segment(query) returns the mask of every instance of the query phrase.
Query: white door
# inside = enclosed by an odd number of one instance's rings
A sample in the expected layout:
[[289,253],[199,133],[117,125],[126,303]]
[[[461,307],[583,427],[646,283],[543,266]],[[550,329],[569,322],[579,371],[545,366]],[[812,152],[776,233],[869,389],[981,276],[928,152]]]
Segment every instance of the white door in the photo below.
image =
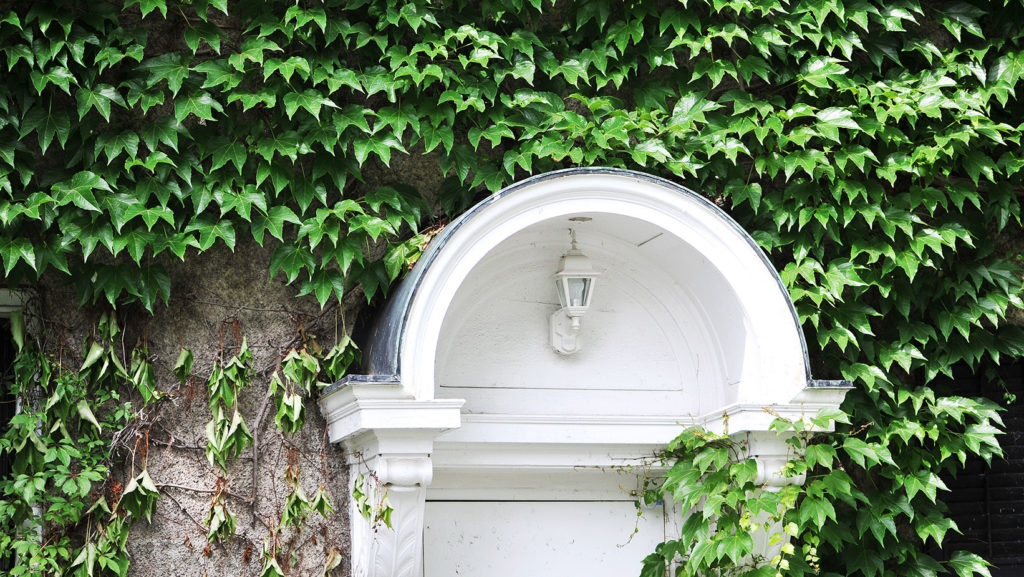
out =
[[665,539],[665,515],[661,507],[647,510],[639,517],[633,501],[427,501],[426,508],[424,538],[424,557],[425,577],[550,577],[570,575],[586,575],[590,577],[634,577],[639,575],[643,558]]

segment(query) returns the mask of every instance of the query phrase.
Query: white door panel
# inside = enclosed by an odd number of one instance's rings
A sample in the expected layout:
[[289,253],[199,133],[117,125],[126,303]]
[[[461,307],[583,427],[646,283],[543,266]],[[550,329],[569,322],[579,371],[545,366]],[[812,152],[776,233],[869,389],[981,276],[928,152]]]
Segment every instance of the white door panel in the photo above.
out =
[[495,501],[481,502],[427,501],[426,506],[424,545],[425,577],[550,577],[570,575],[586,575],[590,577],[634,577],[639,575],[643,558],[665,539],[664,514],[660,508],[650,509],[638,518],[633,501],[581,501],[559,502]]

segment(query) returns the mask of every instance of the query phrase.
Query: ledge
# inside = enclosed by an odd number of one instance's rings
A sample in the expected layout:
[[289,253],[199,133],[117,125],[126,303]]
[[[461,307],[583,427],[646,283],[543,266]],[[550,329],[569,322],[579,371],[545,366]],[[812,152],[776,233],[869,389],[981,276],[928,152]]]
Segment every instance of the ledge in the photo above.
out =
[[370,434],[379,439],[389,432],[402,432],[402,436],[418,446],[423,446],[421,442],[412,442],[414,437],[421,437],[420,441],[431,442],[440,432],[460,427],[462,399],[432,399],[420,400],[409,397],[398,382],[381,380],[374,376],[355,375],[354,378],[346,378],[324,392],[320,400],[321,409],[328,424],[330,442],[343,442],[349,445],[357,438]]

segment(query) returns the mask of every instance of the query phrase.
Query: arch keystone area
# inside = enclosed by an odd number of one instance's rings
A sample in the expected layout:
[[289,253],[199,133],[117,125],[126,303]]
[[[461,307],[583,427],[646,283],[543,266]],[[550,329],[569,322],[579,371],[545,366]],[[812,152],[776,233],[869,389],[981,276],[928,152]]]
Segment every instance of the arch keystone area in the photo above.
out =
[[[488,197],[442,230],[389,298],[368,340],[362,374],[349,376],[324,391],[321,401],[332,441],[345,445],[354,482],[364,491],[386,491],[394,512],[392,529],[373,530],[352,504],[353,575],[424,575],[439,574],[457,565],[472,572],[472,551],[451,560],[436,552],[451,548],[442,542],[423,550],[424,526],[430,544],[451,528],[433,530],[459,511],[458,502],[559,502],[576,503],[586,515],[608,513],[581,503],[622,501],[622,477],[607,472],[653,456],[685,426],[698,425],[748,439],[767,481],[784,461],[785,445],[765,433],[775,416],[800,417],[840,403],[849,383],[811,381],[804,336],[789,295],[763,252],[741,227],[706,199],[678,184],[637,172],[595,168],[558,171],[525,180]],[[548,343],[547,317],[559,307],[552,276],[568,244],[568,227],[576,229],[580,247],[600,272],[591,307],[582,320],[583,350],[571,356],[558,355]],[[367,489],[367,477],[378,485]]]

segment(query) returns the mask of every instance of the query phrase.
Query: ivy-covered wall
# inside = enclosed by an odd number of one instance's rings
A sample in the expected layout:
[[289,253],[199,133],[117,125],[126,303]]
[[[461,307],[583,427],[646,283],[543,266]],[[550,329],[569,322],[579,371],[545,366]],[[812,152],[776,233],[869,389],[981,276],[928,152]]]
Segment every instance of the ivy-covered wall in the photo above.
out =
[[[845,406],[850,422],[808,451],[808,491],[793,498],[794,542],[815,551],[755,569],[790,574],[882,575],[985,574],[982,560],[962,555],[942,564],[922,552],[956,528],[943,515],[940,470],[957,468],[969,453],[997,458],[1000,420],[993,402],[936,393],[923,383],[961,362],[980,369],[1021,354],[1024,333],[1004,320],[1019,301],[1021,76],[1024,9],[1019,1],[814,0],[564,1],[130,0],[110,3],[0,0],[0,262],[8,286],[39,288],[38,322],[15,331],[21,351],[11,386],[27,409],[6,431],[1,446],[15,459],[15,478],[0,483],[0,550],[18,550],[22,571],[102,575],[151,571],[127,565],[171,554],[170,543],[202,529],[214,545],[189,537],[210,574],[234,572],[250,544],[253,573],[306,573],[342,535],[342,522],[327,514],[327,537],[312,528],[326,503],[315,491],[322,443],[312,401],[318,384],[341,376],[359,352],[344,336],[356,321],[356,303],[379,300],[442,225],[484,194],[533,173],[577,165],[621,166],[661,174],[707,195],[745,225],[779,269],[808,332],[818,376],[851,378],[858,385]],[[265,525],[232,495],[246,495],[251,459],[265,447],[269,491],[255,505]],[[740,574],[747,543],[738,538],[703,546],[719,553],[699,560]],[[179,461],[195,463],[195,483],[213,494],[167,487]],[[290,446],[301,456],[301,477],[283,480]],[[302,548],[287,549],[300,524]],[[221,474],[231,492],[216,494]]]
[[[155,387],[165,395],[144,408],[140,395],[123,395],[135,412],[121,424],[124,428],[113,436],[115,456],[108,479],[94,483],[82,502],[88,505],[102,496],[113,508],[131,480],[145,469],[161,495],[149,521],[134,522],[125,550],[131,561],[131,575],[255,575],[264,567],[264,546],[273,547],[292,567],[291,575],[317,575],[333,549],[337,557],[348,547],[347,522],[342,515],[297,510],[308,518],[299,530],[281,526],[288,499],[295,491],[286,471],[293,471],[307,501],[323,489],[335,507],[346,502],[347,472],[339,449],[324,443],[325,422],[313,404],[305,414],[305,425],[294,435],[284,435],[276,422],[280,392],[268,394],[270,376],[287,352],[306,343],[332,343],[345,328],[341,320],[343,308],[336,303],[322,310],[312,298],[295,298],[295,290],[266,275],[270,252],[243,238],[233,252],[221,247],[168,266],[173,292],[169,305],[160,307],[151,315],[137,306],[126,306],[117,316],[121,331],[113,342],[116,353],[145,346]],[[251,352],[251,378],[237,392],[237,408],[252,437],[244,452],[222,469],[207,457],[207,426],[216,411],[207,382],[216,361],[225,362],[237,354],[243,340]],[[42,345],[72,368],[77,368],[83,339],[94,335],[104,307],[78,307],[73,288],[57,279],[44,278],[39,300],[29,302],[29,311],[45,328]],[[193,352],[192,376],[181,384],[173,371],[185,342]],[[234,521],[216,526],[209,517],[217,505]],[[48,445],[60,440],[60,434],[43,437]],[[58,542],[59,534],[48,527],[48,538]],[[118,548],[98,548],[98,553],[116,553]],[[98,415],[112,407],[107,403],[95,409]],[[98,559],[93,574],[105,574]],[[96,523],[106,522],[106,514],[100,514]],[[45,505],[54,497],[41,497]]]

